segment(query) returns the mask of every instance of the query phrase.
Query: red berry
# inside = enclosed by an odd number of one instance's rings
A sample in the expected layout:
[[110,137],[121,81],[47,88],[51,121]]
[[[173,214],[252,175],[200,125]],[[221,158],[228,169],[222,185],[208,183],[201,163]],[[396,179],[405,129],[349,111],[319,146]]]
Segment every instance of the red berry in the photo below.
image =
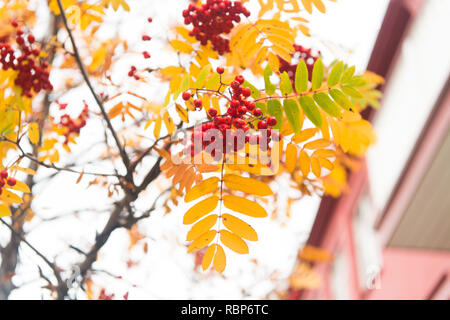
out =
[[208,113],[212,118],[216,117],[218,112],[217,111],[216,109],[212,108],[210,108],[208,112]]
[[224,72],[225,71],[223,67],[218,67],[216,70],[218,74],[223,74]]
[[239,82],[239,84],[243,84],[245,80],[245,78],[241,75],[239,75],[235,77],[235,80]]
[[150,58],[150,54],[146,51],[145,52],[144,50],[143,55],[145,59],[149,59]]
[[0,177],[4,179],[6,179],[8,176],[8,172],[6,170],[2,170],[0,173]]
[[35,42],[35,37],[31,34],[30,33],[27,37],[28,42],[31,44]]
[[17,21],[13,20],[11,23],[11,25],[15,28],[19,27],[18,26],[18,25]]
[[270,126],[275,126],[277,123],[277,119],[274,117],[268,117],[267,120],[267,124]]
[[149,16],[147,20],[150,24],[152,22],[152,18],[150,17]]
[[143,41],[150,41],[152,38],[151,37],[147,35],[143,35],[142,38]]
[[238,89],[240,85],[240,84],[239,82],[235,80],[236,81],[232,81],[231,83],[231,87],[234,89]]
[[16,185],[17,182],[15,178],[11,177],[7,179],[7,183],[9,186],[13,186]]
[[240,115],[244,115],[247,111],[247,108],[244,106],[242,106],[238,108],[238,112]]
[[262,120],[258,122],[258,129],[267,129],[268,125],[267,127],[267,122],[263,120]]
[[193,102],[195,107],[199,109],[202,107],[202,101],[199,99],[195,99]]
[[242,90],[242,95],[246,97],[249,97],[251,94],[251,89],[247,87],[244,87]]
[[260,108],[256,108],[255,110],[254,108],[253,115],[256,117],[260,117],[262,114],[262,110]]
[[182,95],[182,99],[186,101],[190,99],[191,98],[191,94],[190,93],[186,91],[187,92],[183,92]]
[[240,106],[240,102],[238,100],[234,99],[233,99],[230,104],[231,107],[234,108],[239,108]]

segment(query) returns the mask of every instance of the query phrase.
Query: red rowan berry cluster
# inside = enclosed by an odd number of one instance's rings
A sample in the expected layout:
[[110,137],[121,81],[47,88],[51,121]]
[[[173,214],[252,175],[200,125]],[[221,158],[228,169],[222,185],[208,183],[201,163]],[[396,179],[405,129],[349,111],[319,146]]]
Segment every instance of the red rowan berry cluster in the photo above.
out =
[[[32,89],[35,93],[39,93],[42,90],[50,91],[54,89],[49,80],[48,63],[45,61],[39,61],[39,56],[41,52],[38,48],[32,48],[36,38],[30,33],[25,38],[24,33],[21,29],[17,29],[15,41],[19,49],[20,55],[16,56],[17,52],[9,43],[0,43],[0,62],[4,71],[10,69],[18,71],[18,75],[15,80],[15,84],[23,88],[22,94],[28,97],[32,98]],[[17,28],[18,26],[17,22],[13,21],[12,25]]]
[[[219,114],[219,110],[212,108],[208,109],[208,114],[212,121],[201,124],[201,127],[195,129],[191,138],[192,143],[189,147],[191,156],[195,156],[197,152],[204,150],[208,151],[217,160],[222,159],[222,154],[216,154],[215,148],[206,148],[211,145],[217,146],[216,138],[222,142],[222,151],[237,151],[243,148],[245,143],[249,143],[255,145],[259,145],[259,148],[264,151],[268,150],[272,137],[277,140],[281,137],[276,132],[272,133],[270,127],[277,125],[277,119],[271,116],[263,120],[261,108],[256,108],[254,101],[249,100],[251,93],[251,88],[241,86],[245,80],[242,75],[237,75],[230,85],[231,91],[231,97],[229,105],[225,114]],[[196,98],[193,103],[197,110],[202,108],[202,101]],[[189,100],[192,95],[188,92],[184,92],[181,97],[185,100]],[[260,130],[255,134],[251,133],[250,128]],[[203,150],[196,150],[195,145],[201,145]],[[218,68],[217,73],[223,73],[223,68]],[[258,120],[256,128],[253,124],[254,120]]]
[[[310,48],[306,48],[300,45],[293,44],[295,52],[292,56],[296,61],[304,60],[308,69],[309,80],[311,80],[313,68],[315,63],[320,57],[320,51],[315,52]],[[280,57],[278,57],[280,62],[280,69],[279,67],[280,72],[287,72],[290,78],[293,85],[295,81],[295,74],[298,63],[296,64],[291,64]]]
[[139,75],[136,74],[137,70],[135,66],[131,66],[129,71],[128,74],[129,77],[133,77],[135,80],[139,80],[140,79]]
[[7,170],[3,170],[1,171],[0,172],[0,195],[1,195],[3,191],[3,187],[6,185],[13,187],[17,182],[15,178],[11,177],[9,177]]
[[206,45],[209,41],[212,43],[213,49],[221,55],[230,51],[229,46],[229,40],[221,36],[221,34],[229,34],[233,27],[234,27],[233,22],[237,23],[241,21],[240,15],[242,14],[247,17],[250,16],[250,12],[244,7],[240,1],[218,0],[207,0],[205,4],[201,5],[197,5],[190,3],[187,9],[183,11],[184,23],[187,25],[191,24],[195,27],[190,31],[190,35],[195,37],[202,45]]
[[[88,105],[85,103],[82,111],[77,118],[72,118],[67,114],[62,115],[60,119],[59,126],[67,129],[64,134],[65,138],[64,144],[68,144],[70,134],[74,133],[79,134],[82,128],[86,125],[87,119],[89,116],[89,112]],[[60,104],[60,109],[65,109],[67,105],[65,104]]]

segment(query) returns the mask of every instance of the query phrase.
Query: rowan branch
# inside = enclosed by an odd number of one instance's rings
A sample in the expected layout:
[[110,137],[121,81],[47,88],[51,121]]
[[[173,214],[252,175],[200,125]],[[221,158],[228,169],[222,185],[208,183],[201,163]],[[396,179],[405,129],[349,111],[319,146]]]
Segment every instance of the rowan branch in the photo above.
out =
[[59,271],[55,264],[52,262],[46,257],[29,242],[19,233],[2,218],[0,218],[0,222],[3,224],[16,236],[24,243],[43,260],[52,270],[59,285],[63,283],[63,281]]
[[118,174],[108,173],[101,173],[81,171],[75,170],[70,168],[62,167],[55,166],[54,164],[48,164],[44,162],[37,159],[28,153],[25,152],[18,142],[16,142],[3,136],[1,138],[0,136],[0,141],[8,142],[13,144],[17,147],[21,154],[22,159],[24,157],[32,161],[41,166],[59,171],[65,171],[80,174],[89,175],[100,176],[104,176],[119,177]]
[[104,106],[102,102],[96,93],[91,82],[80,56],[79,51],[74,38],[71,30],[68,24],[67,18],[65,14],[64,8],[62,5],[61,0],[57,0],[58,5],[63,22],[66,30],[69,36],[73,49],[73,55],[81,72],[83,77],[100,110],[114,139],[117,146],[123,162],[128,171],[127,176],[131,177],[130,173],[128,169],[129,168],[130,160],[124,148],[121,143],[117,134],[112,124]]

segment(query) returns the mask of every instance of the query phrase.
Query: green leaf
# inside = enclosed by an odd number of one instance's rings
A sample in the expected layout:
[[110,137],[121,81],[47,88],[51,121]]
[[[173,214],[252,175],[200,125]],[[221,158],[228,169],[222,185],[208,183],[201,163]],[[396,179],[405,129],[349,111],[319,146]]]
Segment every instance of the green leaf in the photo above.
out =
[[343,74],[341,79],[341,83],[345,84],[346,83],[351,80],[355,72],[355,66],[353,66],[351,67],[346,69]]
[[358,99],[362,99],[364,96],[357,90],[350,86],[342,86],[341,88],[344,93],[351,97]]
[[367,83],[365,79],[361,76],[355,76],[348,82],[348,86],[349,85],[353,87],[362,87],[366,85]]
[[255,103],[256,108],[260,108],[262,111],[263,115],[266,115],[268,111],[267,104],[263,102],[259,102],[261,101]]
[[303,59],[298,63],[295,76],[295,88],[297,93],[303,93],[307,91],[308,89],[308,70],[305,62]]
[[341,114],[340,110],[333,100],[326,94],[324,93],[317,93],[315,94],[314,95],[314,99],[319,106],[326,112],[330,115],[337,118],[340,118]]
[[264,71],[264,75],[265,89],[267,95],[271,95],[275,92],[276,88],[277,87],[270,82],[270,77],[272,74],[272,69],[270,65],[268,64],[265,69]]
[[218,73],[214,73],[212,77],[207,81],[205,88],[209,90],[216,90],[219,88],[220,80],[220,76]]
[[251,89],[251,97],[255,99],[259,98],[260,94],[259,90],[254,86],[246,80],[245,80],[243,84],[242,85],[243,87],[247,87]]
[[296,101],[292,99],[285,99],[283,102],[284,110],[287,118],[294,132],[294,133],[298,133],[301,129],[302,124],[300,118],[300,113],[298,105]]
[[337,89],[331,89],[329,92],[329,93],[335,102],[341,106],[343,108],[350,111],[352,110],[353,105],[352,103],[343,92]]
[[268,101],[268,112],[269,114],[277,119],[277,123],[276,126],[273,127],[276,129],[281,129],[282,127],[283,118],[283,114],[281,106],[281,102],[278,100],[274,100],[272,99]]
[[289,76],[285,70],[280,76],[280,88],[282,95],[287,95],[291,94],[293,90],[291,81]]
[[321,127],[322,125],[322,117],[319,110],[316,105],[314,101],[311,97],[307,96],[302,96],[304,97],[300,97],[299,101],[302,108],[305,114],[312,123],[317,127]]
[[344,63],[341,61],[335,64],[330,73],[327,82],[327,86],[329,87],[333,87],[337,85],[344,71]]
[[319,89],[322,85],[324,73],[324,67],[321,58],[319,58],[315,63],[314,65],[312,77],[312,89],[313,91]]
[[182,81],[181,87],[180,88],[180,92],[183,92],[189,89],[189,82],[190,78],[188,73],[186,73]]
[[211,70],[211,65],[205,65],[207,66],[203,67],[201,71],[199,72],[198,76],[194,85],[195,88],[202,88],[203,84],[205,83],[206,79],[209,74]]

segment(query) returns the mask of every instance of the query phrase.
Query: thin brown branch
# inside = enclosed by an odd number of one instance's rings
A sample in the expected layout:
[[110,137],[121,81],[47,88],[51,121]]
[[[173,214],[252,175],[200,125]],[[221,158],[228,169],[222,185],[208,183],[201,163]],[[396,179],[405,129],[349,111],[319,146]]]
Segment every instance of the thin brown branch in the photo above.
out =
[[59,171],[65,171],[74,173],[79,174],[89,175],[100,176],[105,176],[118,177],[118,175],[114,173],[101,173],[81,171],[75,170],[70,168],[62,167],[55,166],[54,164],[48,164],[44,162],[37,159],[28,153],[26,153],[20,145],[20,144],[16,142],[5,137],[0,137],[0,142],[2,141],[11,143],[17,146],[21,154],[21,157],[24,157],[32,161],[41,166]]
[[52,262],[29,242],[2,218],[0,218],[0,222],[5,225],[8,229],[24,243],[43,260],[52,270],[57,280],[58,284],[64,283],[63,282],[60,273],[58,269],[54,263]]
[[[62,19],[72,45],[74,57],[76,61],[84,79],[89,89],[93,96],[112,135],[118,148],[123,162],[128,171],[130,162],[129,158],[124,148],[121,143],[117,134],[112,124],[104,106],[98,95],[96,93],[91,82],[80,56],[78,48],[71,30],[68,24],[67,18],[65,14],[64,8],[61,2],[61,0],[57,0],[58,5]],[[127,176],[131,177],[129,171]]]

